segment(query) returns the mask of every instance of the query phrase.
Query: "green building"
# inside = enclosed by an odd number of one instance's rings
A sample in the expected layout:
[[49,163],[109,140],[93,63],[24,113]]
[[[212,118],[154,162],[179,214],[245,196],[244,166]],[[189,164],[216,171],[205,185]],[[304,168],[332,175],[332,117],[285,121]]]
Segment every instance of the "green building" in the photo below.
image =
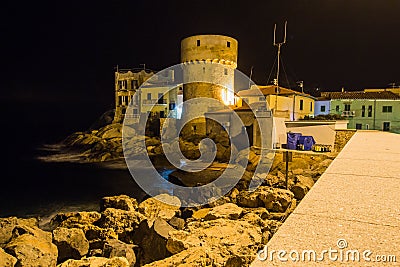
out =
[[372,92],[358,91],[356,92],[324,92],[322,96],[330,98],[330,114],[336,114],[341,116],[349,121],[348,129],[379,130],[400,133],[400,96],[392,92],[388,91]]

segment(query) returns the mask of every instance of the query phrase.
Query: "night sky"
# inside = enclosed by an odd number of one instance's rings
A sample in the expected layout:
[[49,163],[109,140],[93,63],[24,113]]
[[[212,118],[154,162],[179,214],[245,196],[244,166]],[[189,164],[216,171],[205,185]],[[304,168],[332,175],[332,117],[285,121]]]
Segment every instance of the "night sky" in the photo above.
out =
[[[253,78],[257,84],[266,84],[276,56],[276,50],[272,45],[273,24],[278,22],[278,33],[281,34],[284,21],[288,21],[288,42],[282,49],[283,62],[290,85],[294,89],[297,80],[304,80],[305,92],[314,92],[316,88],[323,90],[360,90],[373,87],[385,87],[392,82],[400,82],[399,70],[400,54],[399,18],[400,0],[308,0],[286,1],[282,0],[246,1],[154,1],[110,1],[106,4],[92,1],[15,1],[3,4],[0,13],[2,63],[1,96],[3,100],[37,101],[48,103],[57,101],[95,103],[107,109],[113,106],[113,91],[114,67],[126,68],[137,67],[144,63],[149,69],[159,70],[180,62],[180,42],[182,38],[197,34],[221,34],[235,37],[239,42],[238,69],[249,75],[251,66],[254,66]],[[281,81],[287,87],[284,71]]]

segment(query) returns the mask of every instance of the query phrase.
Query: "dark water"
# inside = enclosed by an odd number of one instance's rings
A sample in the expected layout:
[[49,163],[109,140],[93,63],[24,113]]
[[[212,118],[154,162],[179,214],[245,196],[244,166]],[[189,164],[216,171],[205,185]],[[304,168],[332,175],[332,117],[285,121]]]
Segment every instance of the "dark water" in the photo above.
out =
[[125,194],[141,199],[146,195],[135,183],[128,170],[105,168],[99,164],[57,163],[42,162],[35,159],[41,152],[36,149],[45,144],[56,143],[75,131],[87,129],[95,119],[101,115],[107,109],[101,105],[97,107],[93,104],[91,108],[87,109],[88,103],[75,103],[73,111],[70,104],[65,105],[46,103],[42,104],[16,103],[9,101],[1,101],[0,105],[2,117],[1,144],[0,203],[0,216],[45,216],[60,210],[84,209],[89,210],[97,209],[101,197],[110,195]]

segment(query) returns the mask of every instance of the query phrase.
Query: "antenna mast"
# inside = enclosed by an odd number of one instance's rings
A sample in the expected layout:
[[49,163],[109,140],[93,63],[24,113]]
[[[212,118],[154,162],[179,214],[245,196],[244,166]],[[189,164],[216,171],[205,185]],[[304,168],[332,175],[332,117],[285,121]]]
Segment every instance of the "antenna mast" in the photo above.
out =
[[277,107],[277,103],[278,103],[277,99],[279,92],[279,82],[280,64],[280,52],[281,46],[285,44],[286,42],[287,25],[287,21],[285,21],[284,30],[284,34],[283,41],[277,43],[276,40],[276,24],[274,24],[273,44],[274,47],[275,45],[278,49],[277,60],[277,70],[276,77],[274,80],[274,85],[276,85],[275,93],[276,93],[274,110],[276,113]]

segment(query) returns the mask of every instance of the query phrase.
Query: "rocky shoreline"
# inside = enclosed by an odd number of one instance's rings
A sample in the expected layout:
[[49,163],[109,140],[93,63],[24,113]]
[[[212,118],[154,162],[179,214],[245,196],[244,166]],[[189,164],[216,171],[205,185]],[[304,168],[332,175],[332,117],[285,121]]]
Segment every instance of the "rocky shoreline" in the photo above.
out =
[[[185,207],[177,197],[165,194],[145,199],[139,203],[135,198],[125,195],[105,197],[101,199],[99,209],[92,211],[65,212],[56,214],[49,222],[44,225],[34,218],[25,219],[13,217],[0,218],[0,266],[27,266],[92,267],[135,266],[247,266],[255,259],[257,251],[263,247],[304,197],[332,161],[336,154],[294,153],[288,173],[288,184],[286,185],[285,165],[282,152],[276,152],[273,158],[261,158],[257,150],[251,149],[247,157],[248,163],[244,174],[237,185],[221,198],[201,207]],[[81,162],[100,162],[104,164],[123,159],[122,142],[122,124],[111,124],[97,130],[74,133],[64,140],[62,146],[79,156]],[[217,145],[217,165],[226,164],[231,151],[226,136],[211,137]],[[199,156],[198,141],[194,136],[193,140],[175,140],[186,157],[193,159]],[[162,155],[163,148],[158,138],[145,137],[147,153],[153,159]],[[266,172],[255,174],[255,167],[266,162],[272,166]],[[252,192],[247,190],[252,178],[260,180],[262,185]],[[131,154],[137,156],[146,151],[125,151],[125,156]],[[172,206],[159,201],[160,198],[176,204]],[[237,160],[242,161],[239,150]],[[172,173],[181,181],[178,173]]]
[[[104,266],[248,266],[255,258],[256,252],[265,245],[286,218],[294,209],[332,160],[327,158],[305,155],[294,159],[291,165],[289,190],[285,189],[283,170],[284,166],[278,153],[270,173],[262,175],[263,184],[252,193],[241,187],[251,173],[247,171],[242,181],[226,195],[214,202],[199,208],[188,208],[180,207],[180,200],[167,194],[143,200],[140,204],[135,198],[124,195],[102,198],[98,211],[67,212],[55,215],[48,224],[39,226],[38,220],[33,218],[27,219],[12,217],[0,219],[0,266],[56,266],[65,267]],[[171,206],[159,201],[159,197],[172,200],[177,206]]]

